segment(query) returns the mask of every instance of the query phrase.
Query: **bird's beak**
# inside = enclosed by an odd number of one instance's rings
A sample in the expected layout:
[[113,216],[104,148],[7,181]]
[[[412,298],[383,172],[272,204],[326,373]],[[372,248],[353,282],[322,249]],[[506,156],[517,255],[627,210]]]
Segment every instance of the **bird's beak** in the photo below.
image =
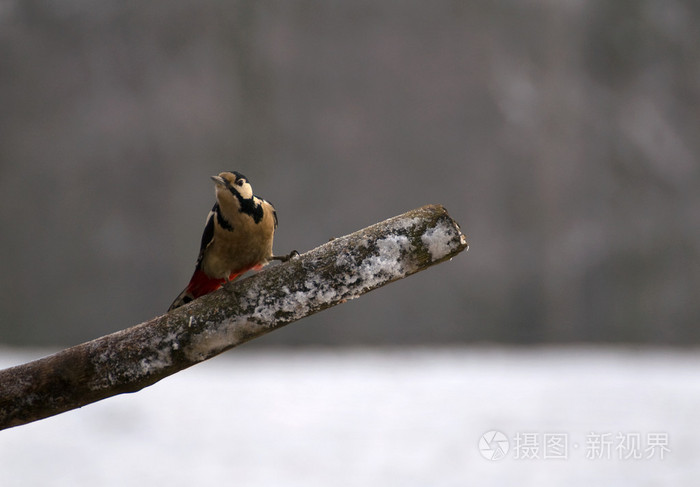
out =
[[211,179],[218,185],[225,187],[227,186],[226,181],[221,177],[217,175],[218,176],[211,176]]

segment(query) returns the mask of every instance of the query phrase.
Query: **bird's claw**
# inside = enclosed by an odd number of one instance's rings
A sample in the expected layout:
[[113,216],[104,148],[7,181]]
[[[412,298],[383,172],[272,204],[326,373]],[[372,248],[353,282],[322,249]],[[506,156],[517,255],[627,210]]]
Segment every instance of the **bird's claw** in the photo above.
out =
[[275,256],[273,255],[271,259],[274,260],[278,260],[281,262],[286,262],[293,258],[295,258],[299,256],[300,255],[298,251],[294,250],[288,254],[280,256]]

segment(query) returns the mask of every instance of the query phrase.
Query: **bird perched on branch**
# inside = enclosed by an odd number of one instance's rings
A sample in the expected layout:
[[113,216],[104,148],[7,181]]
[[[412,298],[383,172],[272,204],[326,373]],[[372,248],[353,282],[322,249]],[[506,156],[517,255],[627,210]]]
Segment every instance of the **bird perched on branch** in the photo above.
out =
[[240,173],[234,171],[221,173],[211,177],[215,184],[216,202],[209,213],[202,238],[200,250],[194,273],[188,285],[173,302],[168,311],[172,310],[221,287],[225,282],[230,281],[250,270],[259,270],[271,260],[285,261],[297,253],[295,251],[285,256],[274,256],[272,252],[274,232],[277,226],[277,214],[271,203],[254,195],[248,179]]

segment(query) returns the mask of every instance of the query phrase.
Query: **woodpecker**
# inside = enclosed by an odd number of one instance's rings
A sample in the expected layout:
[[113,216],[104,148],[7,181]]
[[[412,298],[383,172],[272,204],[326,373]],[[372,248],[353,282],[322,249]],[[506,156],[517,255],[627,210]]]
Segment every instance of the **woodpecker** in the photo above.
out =
[[236,171],[224,172],[210,178],[215,182],[216,203],[208,214],[194,273],[188,285],[173,302],[168,311],[172,310],[221,287],[225,282],[230,281],[250,270],[259,270],[272,259],[284,261],[295,255],[296,251],[286,256],[274,256],[272,252],[274,232],[278,223],[276,211],[271,203],[254,195],[248,178]]

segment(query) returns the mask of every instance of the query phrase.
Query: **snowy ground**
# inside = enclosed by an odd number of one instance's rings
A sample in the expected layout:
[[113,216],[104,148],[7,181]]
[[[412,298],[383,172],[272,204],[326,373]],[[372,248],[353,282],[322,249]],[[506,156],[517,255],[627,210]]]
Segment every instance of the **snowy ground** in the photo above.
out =
[[[700,473],[700,354],[690,351],[635,351],[627,349],[490,349],[469,348],[408,350],[311,350],[254,352],[240,349],[180,373],[138,393],[116,397],[50,419],[0,432],[0,486],[187,486],[226,485],[253,486],[526,486],[696,486]],[[36,357],[5,350],[0,352],[0,367],[13,365]],[[492,430],[485,440],[501,438],[501,452],[494,448],[500,443],[478,440]],[[485,458],[504,452],[501,461]]]

